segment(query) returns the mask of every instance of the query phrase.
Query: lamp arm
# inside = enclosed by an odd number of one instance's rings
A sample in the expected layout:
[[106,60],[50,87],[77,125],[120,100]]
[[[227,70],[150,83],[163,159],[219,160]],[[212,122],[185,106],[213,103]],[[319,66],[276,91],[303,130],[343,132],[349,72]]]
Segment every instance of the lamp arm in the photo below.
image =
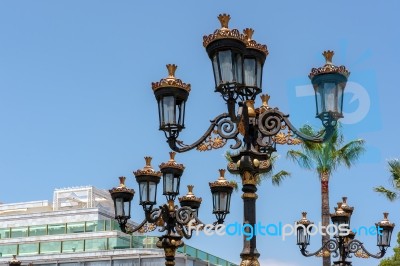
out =
[[381,248],[380,252],[376,254],[372,254],[364,247],[363,243],[358,240],[351,240],[347,245],[349,253],[354,253],[357,257],[357,252],[359,252],[361,250],[370,257],[378,259],[382,258],[385,254],[386,253],[386,249],[385,248]]
[[[180,153],[188,151],[197,148],[202,151],[220,148],[226,144],[226,140],[233,139],[237,142],[229,147],[232,149],[237,149],[241,147],[242,142],[237,136],[239,132],[235,122],[232,121],[229,114],[224,113],[217,116],[217,117],[210,121],[211,124],[204,134],[196,141],[190,145],[185,144],[174,136],[168,137],[167,141],[169,145],[172,150]],[[218,135],[216,138],[212,139],[211,135],[213,133]]]
[[139,230],[147,223],[147,220],[145,219],[137,226],[133,227],[127,224],[123,225],[125,226],[120,225],[120,227],[121,231],[127,234],[131,234],[130,235]]
[[145,212],[145,218],[147,222],[152,223],[156,223],[162,215],[162,207],[158,208],[156,208]]
[[[258,126],[259,130],[264,137],[276,137],[280,131],[287,128],[304,141],[309,141],[319,143],[323,142],[331,138],[334,131],[334,126],[330,124],[325,126],[325,130],[314,136],[310,136],[303,133],[292,124],[289,119],[289,115],[283,113],[276,108],[268,108],[259,116],[258,121]],[[275,138],[275,142],[280,143],[278,138]]]
[[311,253],[305,249],[308,247],[305,245],[301,245],[300,250],[303,256],[308,257],[314,256],[318,255],[321,251],[325,249],[332,253],[334,253],[333,257],[338,257],[339,254],[338,253],[339,243],[335,240],[331,239],[325,243],[321,248],[316,251],[312,253]]

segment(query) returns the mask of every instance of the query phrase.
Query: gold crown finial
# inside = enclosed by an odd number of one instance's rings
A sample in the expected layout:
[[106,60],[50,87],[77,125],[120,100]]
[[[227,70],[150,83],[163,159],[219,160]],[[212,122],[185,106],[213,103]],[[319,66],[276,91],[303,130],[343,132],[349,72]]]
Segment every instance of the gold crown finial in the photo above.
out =
[[176,152],[169,152],[170,156],[170,160],[169,161],[171,162],[176,160],[174,159],[176,154]]
[[260,97],[262,101],[262,106],[267,107],[268,107],[268,103],[270,98],[270,95],[266,94],[262,94]]
[[305,216],[307,216],[307,212],[302,212],[302,218],[304,219],[308,218]]
[[167,64],[166,66],[167,68],[169,77],[167,78],[175,78],[175,72],[177,68],[177,65],[173,64]]
[[151,167],[151,165],[152,157],[149,156],[145,156],[147,157],[143,157],[145,158],[146,166],[147,167]]
[[125,183],[126,177],[122,176],[119,177],[120,183],[120,185],[118,186],[122,187],[126,187]]
[[193,185],[189,185],[187,186],[188,188],[188,194],[193,194],[193,190],[194,186]]
[[245,37],[247,40],[248,41],[252,40],[252,37],[254,33],[254,30],[251,28],[247,28],[243,30],[243,32],[245,36]]
[[221,24],[221,29],[228,29],[228,25],[231,17],[229,16],[231,15],[227,14],[223,13],[225,14],[220,14],[218,17],[219,20]]
[[219,169],[220,177],[220,179],[225,179],[224,174],[225,176],[225,171],[227,170],[224,169]]
[[384,219],[385,221],[389,219],[388,218],[389,213],[388,212],[384,212],[383,215],[384,215]]
[[334,54],[334,51],[328,50],[323,52],[323,56],[324,56],[326,60],[326,64],[332,65],[332,58]]
[[342,197],[342,200],[344,204],[347,204],[347,197],[343,196],[345,197]]

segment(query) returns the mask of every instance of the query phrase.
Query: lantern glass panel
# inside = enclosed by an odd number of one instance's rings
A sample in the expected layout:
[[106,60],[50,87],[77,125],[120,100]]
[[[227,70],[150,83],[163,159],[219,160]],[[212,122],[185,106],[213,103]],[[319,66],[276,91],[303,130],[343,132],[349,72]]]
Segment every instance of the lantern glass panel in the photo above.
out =
[[149,182],[149,187],[148,185],[149,190],[148,195],[149,198],[148,199],[149,202],[154,202],[155,205],[156,201],[156,188],[157,186],[155,182]]
[[124,199],[122,198],[116,198],[115,201],[115,212],[116,216],[125,216],[124,207]]
[[143,202],[147,201],[148,199],[148,186],[147,182],[141,182],[139,183],[140,197],[140,201]]
[[334,83],[328,83],[328,82],[323,84],[324,88],[323,87],[324,95],[323,104],[324,108],[323,111],[328,112],[338,112],[337,105],[337,95],[336,84]]
[[218,64],[218,59],[217,54],[215,54],[212,61],[213,65],[213,67],[215,82],[216,86],[220,85],[222,83],[220,71]]
[[163,120],[164,124],[175,124],[175,100],[173,96],[165,96],[163,99]]
[[297,225],[297,243],[298,245],[302,245],[305,244],[306,240],[305,232],[304,227],[303,225]]
[[257,87],[261,89],[262,83],[262,71],[263,67],[260,61],[258,59],[257,61],[256,75],[257,77]]
[[220,51],[219,54],[219,59],[221,71],[221,76],[222,76],[221,80],[225,83],[229,83],[234,81],[234,66],[232,62],[232,54],[230,50],[226,50],[224,51]]
[[227,192],[220,192],[219,195],[219,210],[225,212],[227,211],[228,201],[228,199]]
[[168,193],[172,193],[175,192],[174,189],[174,175],[171,173],[166,173],[164,176],[165,187],[164,194]]
[[244,61],[244,83],[246,86],[250,86],[252,87],[257,86],[256,82],[257,78],[256,76],[257,74],[256,67],[257,69],[256,63],[256,59],[254,58],[245,58]]

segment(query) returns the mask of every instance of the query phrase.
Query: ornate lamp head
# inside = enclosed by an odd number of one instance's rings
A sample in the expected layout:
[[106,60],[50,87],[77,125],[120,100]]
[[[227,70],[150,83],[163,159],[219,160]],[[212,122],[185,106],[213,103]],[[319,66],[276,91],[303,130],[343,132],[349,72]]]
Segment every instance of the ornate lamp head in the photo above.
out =
[[253,33],[254,35],[254,30],[250,28],[246,28],[243,32],[245,37],[246,49],[244,54],[243,65],[244,80],[243,85],[238,92],[244,99],[249,100],[254,100],[256,96],[261,92],[262,88],[262,80],[263,68],[268,52],[267,46],[258,43],[252,39]]
[[317,110],[317,117],[321,119],[324,125],[329,126],[329,122],[335,124],[337,120],[343,117],[342,111],[343,109],[343,99],[344,91],[348,77],[350,73],[345,66],[335,66],[332,62],[332,58],[335,52],[327,50],[322,53],[326,60],[326,64],[322,67],[312,69],[309,75],[315,91]]
[[393,230],[395,226],[395,224],[390,222],[388,218],[389,213],[385,212],[384,215],[384,219],[378,223],[375,224],[377,228],[377,246],[382,250],[386,250],[389,246],[390,248],[390,243]]
[[229,29],[228,24],[231,16],[227,14],[220,14],[218,18],[221,24],[221,28],[217,30],[212,34],[203,37],[203,46],[205,47],[211,61],[213,67],[215,82],[215,91],[220,92],[223,96],[227,96],[231,93],[234,93],[238,85],[243,85],[243,71],[242,67],[243,63],[243,55],[246,49],[245,38],[237,29]]
[[120,183],[118,187],[115,187],[109,191],[114,203],[115,214],[115,218],[118,222],[123,231],[127,222],[131,217],[131,202],[134,196],[134,190],[132,189],[127,188],[125,184],[126,177],[121,176],[120,178],[119,176]]
[[168,201],[170,200],[174,201],[176,196],[179,194],[180,182],[181,177],[185,167],[184,166],[183,164],[178,164],[175,160],[174,158],[176,154],[175,152],[170,152],[170,160],[167,162],[163,163],[159,166],[163,176],[163,195],[165,195]]
[[313,224],[313,223],[307,219],[307,212],[302,212],[302,218],[298,221],[296,222],[297,240],[297,245],[298,245],[302,248],[306,248],[310,243],[309,225]]
[[194,195],[193,190],[194,186],[192,185],[188,185],[188,192],[185,196],[178,198],[181,207],[185,207],[186,206],[196,211],[196,216],[198,216],[198,211],[202,201],[202,198],[199,198]]
[[161,178],[161,172],[156,171],[152,168],[151,163],[152,157],[145,157],[146,164],[143,169],[135,171],[134,173],[137,183],[138,181],[139,187],[140,205],[142,205],[145,211],[150,211],[156,203],[157,186]]
[[168,137],[177,137],[180,131],[184,128],[185,106],[191,88],[189,84],[183,83],[182,80],[176,78],[175,73],[177,66],[173,64],[167,64],[168,73],[168,77],[162,79],[158,82],[152,82],[152,88],[158,103],[160,127],[159,128],[165,132]]
[[227,214],[230,212],[230,201],[233,190],[235,186],[234,184],[226,180],[224,176],[225,172],[225,169],[219,169],[220,175],[217,181],[209,183],[213,199],[213,212],[216,216],[218,223],[223,223]]

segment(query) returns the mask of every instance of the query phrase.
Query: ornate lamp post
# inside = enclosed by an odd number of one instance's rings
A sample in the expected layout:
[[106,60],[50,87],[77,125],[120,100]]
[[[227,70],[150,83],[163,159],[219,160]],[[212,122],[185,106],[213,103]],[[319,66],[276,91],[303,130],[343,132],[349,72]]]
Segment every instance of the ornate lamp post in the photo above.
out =
[[[346,260],[352,257],[352,252],[356,257],[363,258],[367,258],[371,257],[379,259],[384,256],[388,247],[390,247],[390,242],[393,229],[395,225],[388,220],[388,213],[384,213],[384,219],[376,224],[377,244],[380,251],[376,254],[372,254],[364,247],[363,243],[355,239],[355,233],[350,230],[350,220],[354,208],[347,205],[346,199],[348,198],[344,197],[343,202],[339,202],[337,207],[335,207],[335,212],[331,215],[331,219],[334,226],[334,238],[327,241],[318,251],[311,253],[306,249],[310,243],[310,235],[313,223],[306,218],[306,212],[303,212],[303,218],[296,223],[297,229],[297,245],[299,246],[301,254],[307,257],[315,256],[328,255],[333,253],[333,257],[338,258],[338,260],[334,262],[334,265],[345,266],[351,266],[353,262]],[[323,252],[329,254],[320,254]]]
[[[139,186],[139,198],[145,214],[145,219],[136,227],[132,227],[127,223],[131,216],[131,202],[134,196],[134,190],[126,187],[125,183],[126,177],[120,177],[120,185],[110,190],[109,191],[114,202],[115,212],[115,217],[119,224],[122,231],[126,233],[131,234],[137,231],[144,232],[154,231],[159,226],[161,232],[165,232],[156,243],[157,247],[164,249],[165,255],[165,265],[170,266],[175,265],[175,257],[176,249],[184,245],[182,238],[191,239],[193,229],[188,226],[192,223],[199,224],[203,224],[197,217],[202,199],[196,197],[193,193],[193,186],[188,186],[189,191],[186,196],[178,198],[181,207],[175,206],[175,199],[178,194],[179,196],[180,180],[184,170],[184,165],[176,162],[174,158],[176,152],[170,152],[170,160],[160,165],[160,171],[154,170],[151,165],[152,157],[145,157],[146,164],[143,169],[138,170],[133,173]],[[225,170],[220,170],[221,176],[213,183],[209,183],[213,198],[213,211],[217,220],[215,224],[223,223],[226,216],[229,213],[230,207],[229,203],[234,185],[226,180],[223,175]],[[153,208],[157,203],[157,186],[160,181],[162,175],[163,181],[163,194],[168,202],[158,208]]]
[[[344,91],[349,73],[344,66],[336,66],[332,64],[333,51],[327,51],[323,53],[327,63],[319,68],[313,68],[309,76],[314,87],[317,110],[316,115],[321,121],[326,130],[318,136],[307,136],[294,127],[289,120],[289,116],[268,105],[269,95],[261,95],[262,105],[258,108],[254,107],[256,96],[261,93],[263,66],[268,53],[267,46],[258,43],[252,39],[253,30],[247,28],[241,33],[236,29],[231,29],[227,26],[231,16],[222,13],[218,18],[222,26],[212,34],[203,37],[203,44],[212,63],[215,85],[215,92],[219,92],[227,105],[227,112],[219,115],[211,121],[211,125],[199,139],[191,145],[187,145],[177,138],[184,127],[185,111],[185,104],[191,89],[190,85],[175,77],[176,65],[167,65],[168,77],[162,79],[158,82],[151,83],[158,104],[159,116],[159,129],[164,132],[171,149],[177,152],[184,152],[194,149],[205,151],[223,147],[228,140],[232,139],[236,142],[229,147],[240,151],[232,157],[232,161],[228,166],[228,170],[232,173],[239,173],[242,179],[244,208],[244,222],[254,225],[256,221],[256,185],[259,174],[270,171],[271,167],[269,160],[272,152],[276,151],[276,144],[297,144],[304,140],[318,142],[322,142],[330,138],[338,119],[342,117],[343,99]],[[242,265],[259,265],[258,259],[259,255],[256,246],[256,236],[249,240],[243,237],[243,249],[241,253]]]
[[16,255],[13,255],[13,259],[10,261],[9,262],[9,266],[19,266],[21,265],[21,261],[19,261],[16,257]]

